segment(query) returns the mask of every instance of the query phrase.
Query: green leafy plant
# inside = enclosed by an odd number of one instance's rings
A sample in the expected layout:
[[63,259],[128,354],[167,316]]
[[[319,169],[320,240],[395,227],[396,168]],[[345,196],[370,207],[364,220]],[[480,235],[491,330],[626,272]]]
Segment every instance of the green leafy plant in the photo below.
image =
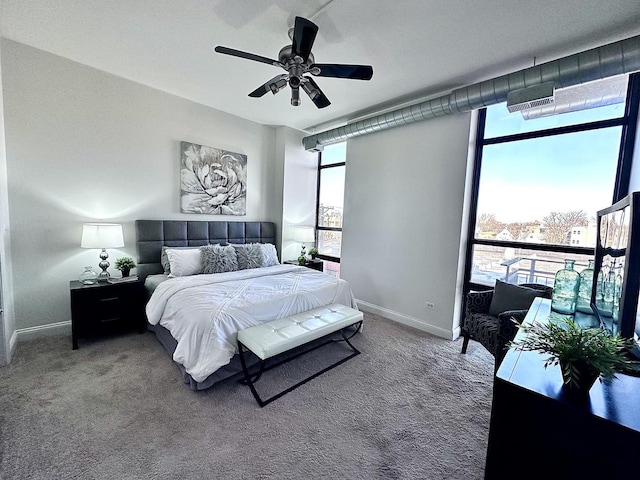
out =
[[309,253],[313,259],[314,258],[318,253],[318,249],[316,247],[312,247],[309,249]]
[[551,365],[560,365],[564,384],[572,388],[581,388],[581,384],[587,377],[592,377],[591,385],[601,374],[603,382],[607,383],[614,379],[617,373],[622,373],[628,370],[634,362],[628,358],[627,353],[634,343],[632,339],[624,339],[618,335],[612,336],[601,328],[583,328],[570,317],[552,317],[545,323],[519,324],[518,328],[524,331],[527,335],[510,342],[510,346],[523,351],[537,351],[550,356],[544,363],[545,368]]
[[306,265],[307,261],[306,256],[302,255],[300,255],[297,260],[298,260],[298,264],[302,266]]
[[136,264],[132,257],[122,257],[115,260],[115,268],[121,271],[125,270],[129,270],[136,267]]

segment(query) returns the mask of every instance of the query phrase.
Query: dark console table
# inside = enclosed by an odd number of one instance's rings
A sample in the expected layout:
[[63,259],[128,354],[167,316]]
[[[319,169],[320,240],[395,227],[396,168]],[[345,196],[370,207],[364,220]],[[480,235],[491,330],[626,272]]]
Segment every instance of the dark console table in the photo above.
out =
[[[597,381],[584,401],[569,397],[562,389],[562,380],[559,367],[551,366],[545,369],[543,365],[547,356],[536,352],[524,352],[510,349],[496,373],[485,472],[485,479],[555,479],[606,480],[637,478],[640,472],[640,378],[621,374],[609,386]],[[524,322],[547,321],[550,314],[550,300],[537,298],[533,303]]]

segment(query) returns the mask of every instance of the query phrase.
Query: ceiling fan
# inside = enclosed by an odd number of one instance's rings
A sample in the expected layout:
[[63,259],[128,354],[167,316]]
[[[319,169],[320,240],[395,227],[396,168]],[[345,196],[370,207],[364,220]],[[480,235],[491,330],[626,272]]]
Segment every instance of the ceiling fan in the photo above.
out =
[[258,98],[270,91],[275,95],[289,83],[291,90],[291,105],[296,106],[301,105],[299,89],[303,89],[318,108],[325,108],[331,103],[313,79],[313,78],[304,74],[310,74],[315,76],[367,80],[372,79],[373,71],[372,66],[360,65],[334,64],[324,64],[314,63],[314,57],[311,50],[318,31],[318,26],[303,17],[296,17],[294,27],[288,31],[292,43],[283,47],[280,51],[277,60],[221,46],[214,47],[216,52],[281,67],[288,73],[276,76],[249,94],[250,97]]

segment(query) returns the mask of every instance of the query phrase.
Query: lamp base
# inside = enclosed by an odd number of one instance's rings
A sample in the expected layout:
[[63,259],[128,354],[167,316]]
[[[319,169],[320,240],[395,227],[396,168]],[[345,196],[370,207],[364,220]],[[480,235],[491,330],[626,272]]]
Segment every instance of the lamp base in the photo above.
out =
[[97,277],[97,281],[100,282],[105,282],[110,278],[110,274],[106,270],[101,272],[100,272]]
[[98,274],[98,282],[105,282],[109,279],[110,275],[107,270],[110,264],[107,260],[108,254],[104,248],[103,248],[100,254],[101,261],[98,266],[103,270]]

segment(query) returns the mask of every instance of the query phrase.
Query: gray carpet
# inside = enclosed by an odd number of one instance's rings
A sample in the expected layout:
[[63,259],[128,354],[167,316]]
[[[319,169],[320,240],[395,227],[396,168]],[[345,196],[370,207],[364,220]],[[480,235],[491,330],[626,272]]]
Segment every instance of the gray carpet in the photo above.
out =
[[[11,365],[0,369],[0,476],[3,480],[26,479],[393,479],[481,479],[483,475],[490,413],[493,359],[479,344],[472,342],[466,355],[460,355],[461,341],[450,342],[365,313],[365,329],[353,342],[363,353],[260,410],[247,387],[229,380],[201,393],[189,390],[180,380],[177,369],[151,332],[81,342],[80,349],[72,352],[70,337],[53,337],[20,343]],[[332,345],[266,373],[257,387],[266,396],[314,371],[318,366],[348,352],[343,345]]]

